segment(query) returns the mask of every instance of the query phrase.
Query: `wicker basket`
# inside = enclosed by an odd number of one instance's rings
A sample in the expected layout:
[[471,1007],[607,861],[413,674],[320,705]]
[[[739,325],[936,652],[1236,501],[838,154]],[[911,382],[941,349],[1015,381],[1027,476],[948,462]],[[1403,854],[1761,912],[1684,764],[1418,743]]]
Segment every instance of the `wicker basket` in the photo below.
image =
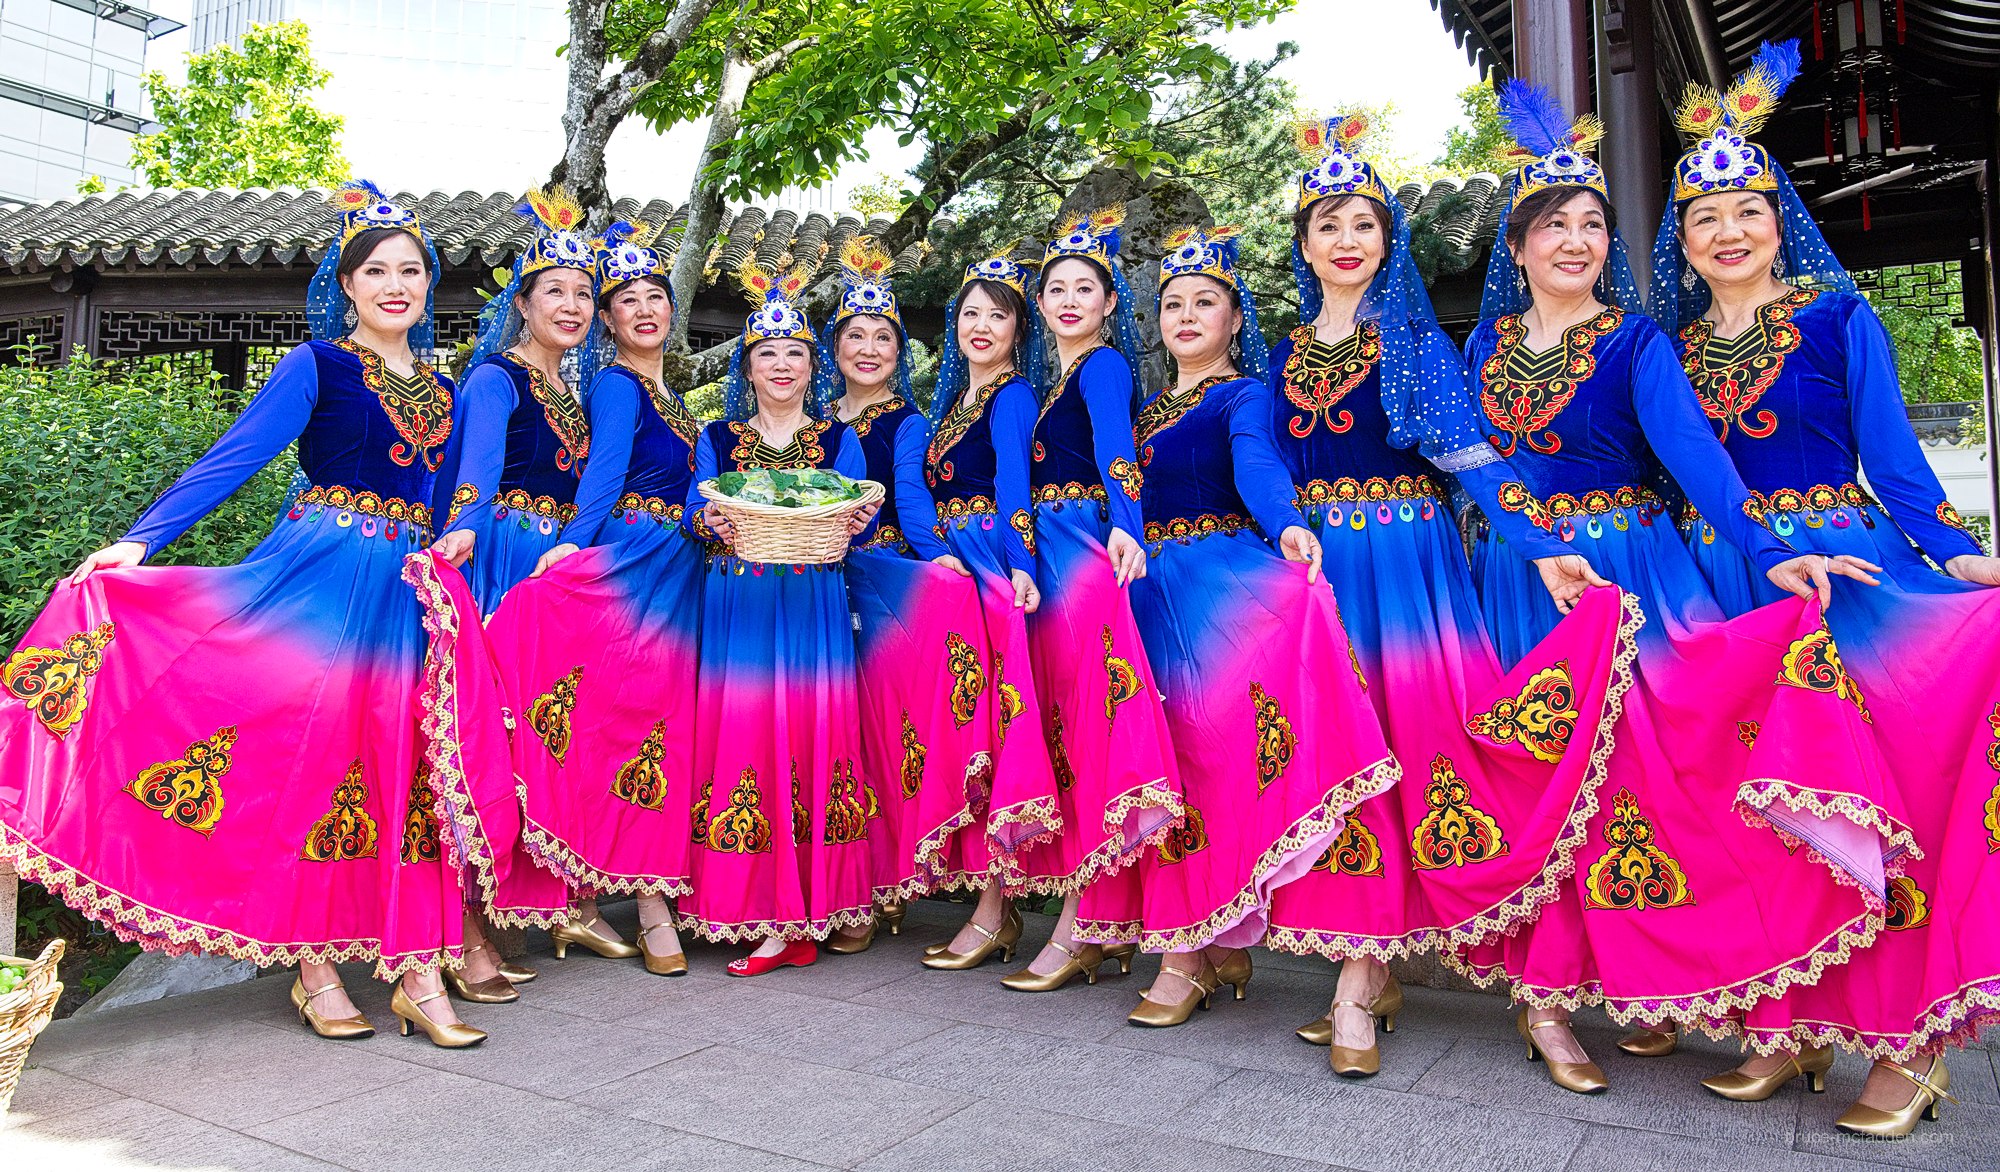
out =
[[64,951],[64,942],[58,938],[47,945],[38,959],[30,961],[23,958],[0,956],[0,964],[25,967],[26,979],[11,993],[0,995],[0,1115],[7,1113],[24,1067],[29,1049],[35,1039],[51,1020],[64,987],[58,979],[58,963]]
[[715,480],[705,480],[698,487],[701,492],[732,524],[736,533],[732,543],[733,555],[747,561],[777,564],[825,564],[839,561],[846,556],[850,540],[847,526],[852,515],[862,507],[880,502],[886,494],[882,484],[866,480],[856,481],[863,493],[853,500],[815,506],[787,507],[746,502],[720,493]]

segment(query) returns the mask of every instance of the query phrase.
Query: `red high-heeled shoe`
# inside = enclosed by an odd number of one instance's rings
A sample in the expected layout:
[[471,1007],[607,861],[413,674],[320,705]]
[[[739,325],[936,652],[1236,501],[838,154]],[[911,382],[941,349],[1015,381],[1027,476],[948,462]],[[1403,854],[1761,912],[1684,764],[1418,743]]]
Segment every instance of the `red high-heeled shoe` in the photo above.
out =
[[762,975],[781,967],[808,967],[817,960],[818,950],[814,941],[807,939],[789,942],[779,953],[768,956],[747,956],[730,962],[727,967],[728,975],[736,977],[748,977]]

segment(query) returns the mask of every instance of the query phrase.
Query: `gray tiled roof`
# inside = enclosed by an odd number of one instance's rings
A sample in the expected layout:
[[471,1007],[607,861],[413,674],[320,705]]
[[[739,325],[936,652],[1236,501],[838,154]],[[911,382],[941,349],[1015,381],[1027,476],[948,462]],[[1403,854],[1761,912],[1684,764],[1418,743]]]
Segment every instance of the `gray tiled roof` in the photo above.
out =
[[[335,223],[322,190],[288,188],[273,190],[159,190],[0,207],[0,266],[15,273],[88,266],[125,267],[316,262]],[[752,207],[739,209],[725,219],[725,243],[713,261],[714,269],[729,274],[750,256],[769,266],[786,257],[817,270],[854,234],[885,231],[889,221]],[[397,202],[416,208],[445,263],[452,265],[507,265],[529,240],[530,222],[513,213],[516,195],[433,192],[424,196],[396,194]],[[1489,174],[1403,185],[1395,195],[1409,215],[1432,211],[1456,193],[1468,198],[1435,228],[1463,255],[1483,255],[1500,213],[1499,181]],[[613,207],[618,218],[664,224],[666,233],[679,233],[686,214],[667,201],[621,199]],[[907,273],[922,263],[922,247],[912,244],[897,257],[895,272]]]
[[[0,264],[16,274],[60,267],[286,263],[319,258],[336,221],[322,190],[286,188],[274,190],[159,190],[9,206],[0,203]],[[511,194],[433,193],[420,197],[404,192],[392,198],[417,210],[446,264],[495,266],[510,263],[530,238],[530,222],[512,212],[519,197]],[[752,253],[769,265],[786,256],[815,270],[855,233],[886,230],[887,222],[747,207],[725,219],[726,243],[716,260],[721,271],[731,272]],[[686,215],[665,200],[623,200],[613,205],[616,216],[681,230]],[[913,245],[896,258],[899,273],[914,269],[922,257],[921,247]]]

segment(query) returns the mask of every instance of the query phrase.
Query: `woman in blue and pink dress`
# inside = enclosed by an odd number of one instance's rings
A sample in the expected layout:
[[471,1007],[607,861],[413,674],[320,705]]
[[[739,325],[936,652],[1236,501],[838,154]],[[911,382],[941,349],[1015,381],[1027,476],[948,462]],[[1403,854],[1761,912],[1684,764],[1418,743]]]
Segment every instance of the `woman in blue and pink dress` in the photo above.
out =
[[1100,945],[1073,931],[1081,892],[1136,861],[1145,846],[1162,840],[1182,813],[1167,720],[1134,618],[1127,587],[1147,572],[1139,504],[1142,479],[1130,430],[1136,402],[1137,332],[1129,290],[1116,260],[1124,211],[1113,207],[1069,220],[1045,249],[1036,300],[1062,372],[1046,387],[1031,447],[1030,480],[1034,509],[1003,518],[1026,535],[1036,559],[1035,580],[1042,599],[1028,623],[1036,690],[1058,786],[1060,835],[1025,852],[1021,887],[1066,898],[1048,945],[1022,970],[1003,979],[1010,989],[1052,991],[1081,975],[1092,981],[1107,958],[1129,967],[1131,945],[1115,945],[1109,958]]
[[[1187,228],[1167,237],[1159,275],[1158,321],[1175,369],[1174,384],[1149,397],[1135,420],[1149,574],[1133,586],[1133,604],[1149,660],[1161,680],[1184,793],[1184,822],[1141,861],[1136,886],[1116,877],[1084,892],[1079,922],[1096,939],[1134,938],[1148,951],[1165,953],[1159,973],[1128,1020],[1140,1026],[1179,1026],[1224,983],[1242,1000],[1251,973],[1247,948],[1265,936],[1273,891],[1304,873],[1334,840],[1353,807],[1393,786],[1399,774],[1353,662],[1332,591],[1319,575],[1321,544],[1294,505],[1292,481],[1271,438],[1270,392],[1263,379],[1267,356],[1249,293],[1236,274],[1234,228]],[[1140,892],[1137,908],[1116,911],[1122,887]]]
[[[467,954],[461,930],[466,908],[454,863],[492,858],[479,810],[506,805],[507,779],[438,768],[418,724],[426,669],[423,611],[401,577],[404,561],[428,541],[432,486],[452,424],[453,385],[415,356],[433,346],[428,314],[439,267],[416,215],[359,181],[335,193],[339,229],[314,279],[309,311],[316,339],[289,352],[231,429],[112,545],[89,556],[57,590],[0,673],[0,858],[127,940],[167,953],[204,952],[300,969],[290,997],[302,1022],[323,1038],[356,1039],[374,1033],[343,989],[334,964],[368,959],[382,979],[398,981],[391,1005],[406,1034],[421,1028],[440,1046],[473,1046],[486,1036],[457,1019],[439,972],[463,967],[475,980],[500,979],[492,953]],[[147,568],[140,563],[176,539],[294,442],[309,486],[279,518],[272,533],[238,566]]]
[[[1882,903],[1865,889],[1888,844],[1860,711],[1818,614],[1829,593],[1826,559],[1799,555],[1745,515],[1749,495],[1694,403],[1667,337],[1639,311],[1599,168],[1586,152],[1603,128],[1591,118],[1572,124],[1543,91],[1511,81],[1501,91],[1501,111],[1527,159],[1517,171],[1487,281],[1486,315],[1467,345],[1491,441],[1521,481],[1500,491],[1498,506],[1551,529],[1639,602],[1646,619],[1605,786],[1611,796],[1591,811],[1572,877],[1532,924],[1453,955],[1478,980],[1508,979],[1523,1008],[1516,1028],[1559,1085],[1581,1093],[1605,1089],[1605,1078],[1567,1028],[1568,1010],[1597,1002],[1617,1021],[1694,1023],[1751,1007],[1818,979],[1879,930]],[[1727,623],[1649,484],[1661,467],[1775,585],[1797,597]],[[1541,576],[1496,527],[1478,539],[1474,561],[1487,623],[1505,665],[1518,664],[1560,619]],[[1642,1051],[1656,1044],[1644,1033],[1622,1043]]]
[[[1298,135],[1314,166],[1300,177],[1293,223],[1302,322],[1272,353],[1273,433],[1308,524],[1325,546],[1324,567],[1390,746],[1408,773],[1402,785],[1363,804],[1309,873],[1278,890],[1268,946],[1343,962],[1332,1012],[1298,1031],[1306,1041],[1329,1046],[1330,1065],[1342,1077],[1367,1077],[1381,1069],[1376,1022],[1392,1022],[1403,996],[1388,973],[1388,960],[1479,941],[1534,916],[1571,868],[1604,768],[1619,700],[1629,682],[1637,608],[1606,589],[1564,542],[1497,506],[1502,488],[1516,477],[1483,437],[1461,357],[1436,323],[1411,254],[1408,224],[1398,203],[1360,149],[1366,122],[1356,114],[1301,126]],[[1534,559],[1568,618],[1513,671],[1503,674],[1484,625],[1449,497],[1454,484],[1485,506],[1517,555]]]
[[[883,485],[886,493],[877,520],[858,537],[847,561],[849,592],[857,626],[864,774],[874,788],[882,819],[869,833],[879,918],[898,931],[905,900],[937,890],[970,885],[965,861],[983,858],[987,789],[992,781],[994,726],[984,672],[989,656],[977,581],[938,533],[936,505],[923,478],[932,431],[910,390],[907,337],[889,276],[892,259],[866,237],[855,237],[842,249],[842,298],[825,338],[836,370],[830,416],[852,429],[866,456],[867,478]],[[872,929],[858,936],[836,934],[826,948],[836,953],[860,952],[872,942]]]
[[[1675,190],[1655,250],[1655,313],[1679,334],[1679,353],[1697,400],[1748,486],[1758,518],[1800,549],[1859,560],[1882,579],[1878,589],[1843,589],[1827,620],[1889,762],[1899,821],[1913,842],[1888,873],[1886,930],[1871,947],[1814,986],[1750,1011],[1741,1026],[1756,1055],[1736,1070],[1706,1080],[1716,1093],[1742,1101],[1762,1100],[1802,1073],[1817,1090],[1838,1045],[1877,1060],[1858,1102],[1836,1121],[1843,1130],[1878,1137],[1907,1136],[1922,1116],[1934,1119],[1950,1084],[1941,1049],[1968,1043],[2000,1014],[2000,820],[1993,797],[2000,768],[2000,660],[1989,650],[2000,616],[2000,566],[1958,522],[1908,423],[1890,340],[1823,238],[1776,159],[1748,139],[1770,114],[1798,67],[1797,44],[1766,45],[1726,95],[1693,91],[1679,108],[1679,125],[1694,143],[1675,168]],[[1689,547],[1727,609],[1738,613],[1779,596],[1704,518],[1689,532]]]
[[692,449],[701,428],[677,394],[663,383],[662,356],[674,313],[668,276],[672,258],[650,247],[651,230],[617,222],[598,245],[599,314],[615,347],[615,361],[600,368],[586,392],[592,454],[576,488],[575,513],[529,579],[511,588],[487,628],[511,711],[520,715],[510,755],[524,794],[527,847],[579,894],[570,924],[556,927],[558,956],[599,920],[595,897],[606,892],[638,897],[637,950],[648,972],[673,977],[688,969],[666,900],[688,891],[696,676],[705,550],[680,525],[692,475]]
[[590,364],[595,346],[588,346],[595,317],[595,249],[577,230],[583,211],[559,188],[528,192],[516,212],[535,223],[535,239],[516,261],[508,285],[487,303],[454,416],[455,430],[440,476],[440,493],[451,512],[437,551],[462,569],[481,610],[490,617],[508,590],[538,570],[548,552],[564,542],[563,528],[576,516],[576,490],[591,448],[588,419],[579,396],[589,372],[573,387],[563,378],[566,362],[575,371]]
[[[810,414],[831,369],[804,314],[792,301],[805,282],[800,270],[778,277],[751,265],[738,275],[760,305],[748,318],[730,368],[726,419],[707,425],[695,444],[695,466],[683,525],[723,544],[708,560],[704,589],[695,750],[691,893],[680,901],[683,923],[705,939],[756,942],[752,953],[729,964],[733,977],[814,963],[818,940],[843,929],[872,930],[873,863],[868,840],[880,799],[862,767],[856,651],[843,564],[770,564],[744,561],[732,551],[733,528],[700,492],[700,485],[726,471],[827,468],[859,480],[868,471],[862,444],[848,426]],[[875,516],[870,506],[851,518],[851,532],[859,534]]]
[[1041,602],[1036,583],[1032,525],[1007,524],[1002,518],[1033,517],[1029,470],[1037,407],[1034,385],[1043,343],[1039,317],[1032,306],[1031,268],[1003,254],[969,263],[949,310],[930,416],[933,429],[923,473],[937,511],[939,536],[978,584],[985,647],[984,661],[960,664],[953,674],[984,668],[981,721],[992,730],[992,781],[977,812],[979,829],[955,836],[946,869],[955,885],[980,891],[974,913],[951,940],[930,946],[922,964],[947,972],[978,967],[995,955],[1011,961],[1024,924],[1007,899],[1008,882],[1020,880],[1019,852],[1054,835],[1059,827],[1057,786],[1029,659],[1028,620]]

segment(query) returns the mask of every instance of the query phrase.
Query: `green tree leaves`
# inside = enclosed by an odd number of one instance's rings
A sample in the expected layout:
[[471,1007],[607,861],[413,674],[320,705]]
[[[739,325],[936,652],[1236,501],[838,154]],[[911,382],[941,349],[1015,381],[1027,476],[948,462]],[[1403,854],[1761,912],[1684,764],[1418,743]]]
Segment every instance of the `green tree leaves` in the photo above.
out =
[[308,27],[301,21],[255,26],[238,45],[222,45],[188,57],[187,84],[175,87],[155,70],[142,80],[161,131],[134,138],[132,164],[152,186],[231,187],[334,186],[349,177],[349,166],[337,146],[343,119],[315,109],[309,96],[331,78],[311,57]]

